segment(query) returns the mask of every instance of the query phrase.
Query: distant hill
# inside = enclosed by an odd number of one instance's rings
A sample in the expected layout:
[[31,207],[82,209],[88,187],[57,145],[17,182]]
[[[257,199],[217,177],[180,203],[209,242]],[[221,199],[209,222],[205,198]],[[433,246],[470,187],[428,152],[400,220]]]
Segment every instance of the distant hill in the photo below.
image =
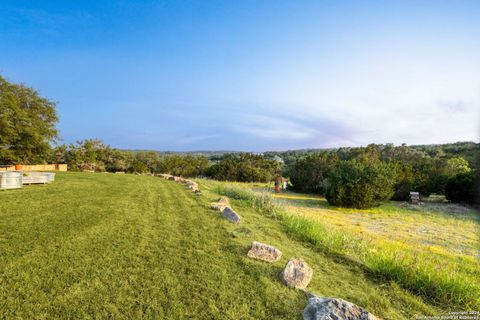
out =
[[[447,158],[458,157],[464,157],[473,166],[480,166],[480,143],[469,142],[459,142],[444,144],[414,145],[410,145],[411,148],[422,151],[432,157],[443,157]],[[277,156],[283,159],[286,164],[292,163],[297,157],[310,153],[322,151],[336,151],[334,150],[349,148],[353,149],[357,147],[343,147],[341,148],[323,148],[297,149],[281,151],[276,151],[254,152],[252,153],[262,154],[270,158]],[[128,149],[124,149],[123,151],[138,152],[145,152],[150,151],[157,152],[162,155],[178,154],[183,155],[191,155],[204,156],[212,160],[217,160],[223,158],[224,154],[239,153],[243,151],[227,150],[215,150],[211,151],[207,150],[185,151],[168,151]]]

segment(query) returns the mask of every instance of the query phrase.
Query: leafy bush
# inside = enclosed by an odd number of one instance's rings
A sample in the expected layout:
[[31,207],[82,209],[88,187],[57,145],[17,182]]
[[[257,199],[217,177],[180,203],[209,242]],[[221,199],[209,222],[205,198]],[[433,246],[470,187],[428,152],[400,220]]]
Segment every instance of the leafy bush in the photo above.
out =
[[394,169],[395,179],[393,200],[405,201],[409,199],[409,191],[419,191],[422,197],[428,197],[431,193],[440,194],[444,194],[446,186],[450,172],[446,165],[447,162],[442,159],[433,159],[427,157],[423,158],[418,158],[414,163],[410,163],[403,161],[392,162],[392,168]]
[[106,171],[105,160],[112,149],[101,141],[97,139],[90,139],[82,141],[77,141],[76,144],[71,144],[66,151],[65,159],[69,166],[69,169],[75,171],[84,171],[88,170],[99,171]]
[[325,194],[325,184],[327,178],[339,160],[336,154],[327,152],[311,153],[295,161],[295,162],[288,171],[288,175],[292,184],[294,190],[301,192]]
[[445,189],[445,195],[447,199],[453,202],[462,203],[474,203],[476,199],[475,198],[475,189],[478,175],[476,171],[472,170],[472,171],[461,173],[449,179]]
[[447,160],[446,165],[448,171],[451,176],[462,173],[466,173],[471,171],[472,170],[470,167],[469,163],[464,158],[460,157],[456,157]]
[[394,174],[390,166],[379,161],[367,162],[354,159],[341,162],[339,166],[333,171],[330,177],[326,197],[329,203],[333,205],[339,206],[359,208],[367,208],[380,205],[384,201],[390,199],[393,194]]
[[418,178],[418,172],[414,169],[412,165],[407,163],[402,162],[398,162],[393,165],[395,175],[394,194],[392,197],[393,200],[401,201],[405,201],[409,200],[409,195],[411,191],[417,191],[416,185]]
[[281,167],[280,163],[274,160],[269,160],[260,155],[256,155],[251,153],[241,153],[237,154],[231,154],[227,155],[218,163],[209,168],[208,174],[212,179],[223,181],[255,182],[267,182],[271,181],[273,177],[281,172]]
[[184,156],[178,155],[169,155],[164,157],[163,157],[158,165],[158,171],[164,173],[168,173],[177,176],[190,177],[205,176],[207,171],[210,165],[210,161],[206,157],[202,156],[198,156],[188,155]]

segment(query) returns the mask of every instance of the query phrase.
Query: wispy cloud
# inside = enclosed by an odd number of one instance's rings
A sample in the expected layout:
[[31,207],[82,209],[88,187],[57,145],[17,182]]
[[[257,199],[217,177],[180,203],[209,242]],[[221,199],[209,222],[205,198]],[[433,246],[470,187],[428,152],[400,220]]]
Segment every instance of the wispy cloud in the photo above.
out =
[[194,144],[207,140],[210,140],[215,138],[219,136],[216,134],[209,134],[207,135],[191,135],[184,137],[181,138],[177,140],[177,144],[180,146],[190,146],[195,148]]
[[438,106],[443,109],[447,112],[451,111],[452,112],[465,112],[472,107],[473,102],[472,101],[468,101],[468,102],[461,99],[455,99],[453,100],[443,100],[438,102]]
[[[338,6],[326,6],[321,2],[297,4],[294,16],[290,6],[277,5],[274,11],[268,2],[260,2],[253,11],[251,5],[238,3],[219,6],[205,1],[198,5],[155,5],[150,2],[124,1],[120,3],[67,1],[62,4],[45,1],[27,3],[0,1],[0,70],[13,81],[27,83],[58,103],[61,133],[67,142],[89,137],[98,137],[115,146],[126,148],[177,150],[196,149],[261,150],[329,147],[387,142],[416,144],[449,142],[459,140],[479,140],[480,101],[479,58],[480,52],[478,11],[480,7],[476,2],[444,3],[435,6],[389,5],[382,6],[353,2]],[[343,12],[356,12],[352,17]]]
[[281,118],[280,119],[276,114],[269,117],[260,115],[248,115],[237,124],[233,126],[234,131],[244,134],[252,136],[255,138],[274,140],[301,140],[312,139],[318,134],[317,130],[306,125],[305,124]]

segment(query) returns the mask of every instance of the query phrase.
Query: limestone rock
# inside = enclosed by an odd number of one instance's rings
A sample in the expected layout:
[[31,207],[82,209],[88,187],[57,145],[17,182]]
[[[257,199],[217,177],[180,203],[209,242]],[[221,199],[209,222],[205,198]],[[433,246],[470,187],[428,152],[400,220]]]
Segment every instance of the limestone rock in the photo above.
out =
[[175,176],[168,174],[158,174],[158,176],[162,177],[165,179],[170,180],[187,185],[187,187],[196,193],[200,193],[200,190],[198,185],[195,181],[186,179],[181,177]]
[[191,188],[194,187],[198,187],[198,185],[195,181],[189,180],[185,180],[184,182],[187,186],[187,187]]
[[333,320],[331,319],[340,320],[377,320],[378,318],[362,308],[347,301],[340,299],[312,296],[309,300],[308,304],[304,310],[303,315],[304,320]]
[[222,210],[223,216],[231,222],[235,224],[237,224],[240,222],[241,218],[232,208],[227,206]]
[[247,256],[251,258],[259,259],[267,262],[271,262],[272,263],[277,261],[281,258],[282,252],[276,248],[272,246],[260,242],[254,241],[253,240],[251,249],[248,251]]
[[178,181],[181,183],[182,183],[186,184],[189,189],[196,193],[199,193],[200,191],[198,184],[195,181],[191,180],[183,179]]
[[215,210],[222,211],[231,204],[228,197],[223,196],[216,202],[211,203],[211,208]]
[[218,203],[222,203],[228,206],[230,203],[229,198],[225,196],[221,196],[219,200],[218,199]]
[[289,287],[301,289],[305,289],[311,280],[313,274],[313,270],[301,259],[294,258],[289,260],[287,264],[281,274],[281,278],[284,283]]
[[183,178],[182,177],[174,176],[174,181],[181,183],[185,183],[186,180]]
[[210,204],[212,205],[210,205],[212,209],[219,211],[222,211],[228,206],[222,203],[214,202],[212,203]]

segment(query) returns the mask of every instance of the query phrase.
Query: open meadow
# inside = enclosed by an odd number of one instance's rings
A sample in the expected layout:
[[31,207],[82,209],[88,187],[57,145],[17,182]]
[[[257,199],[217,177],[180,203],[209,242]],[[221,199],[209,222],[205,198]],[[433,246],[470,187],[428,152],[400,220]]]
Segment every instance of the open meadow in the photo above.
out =
[[179,185],[153,177],[142,176],[83,173],[58,174],[55,183],[48,185],[27,186],[20,190],[0,192],[0,319],[35,319],[110,318],[121,319],[144,318],[170,319],[243,318],[247,319],[276,317],[287,318],[298,316],[305,303],[304,297],[298,292],[288,289],[276,281],[276,269],[266,271],[265,265],[245,261],[244,247],[232,240],[228,223],[211,212],[205,200],[196,197]]
[[455,204],[446,203],[433,196],[419,205],[411,205],[406,202],[390,201],[378,207],[367,209],[357,209],[336,207],[328,204],[324,197],[316,195],[287,192],[277,194],[267,185],[259,183],[222,183],[210,181],[220,193],[234,197],[247,199],[252,196],[262,198],[260,206],[268,207],[268,214],[281,222],[287,232],[295,239],[308,243],[318,250],[338,255],[354,263],[359,263],[366,272],[386,281],[391,281],[438,306],[475,310],[480,304],[480,270],[479,249],[480,211]]
[[[303,292],[285,287],[279,280],[279,274],[288,259],[300,256],[314,269],[314,276],[308,288],[313,293],[347,299],[386,319],[410,319],[416,314],[434,314],[448,307],[405,289],[403,284],[374,275],[360,262],[329,250],[322,250],[291,232],[282,220],[271,216],[244,199],[233,200],[232,205],[242,217],[241,225],[233,225],[209,208],[209,203],[219,198],[217,183],[209,180],[199,180],[203,195],[195,195],[181,185],[155,177],[136,175],[119,175],[96,173],[60,173],[53,185],[25,186],[22,190],[0,192],[0,312],[2,318],[113,318],[120,319],[143,318],[300,319],[307,300]],[[247,258],[246,254],[253,239],[277,246],[283,253],[281,260],[273,265]]]
[[187,1],[0,1],[0,320],[108,319],[291,320],[339,320],[480,319],[480,102],[478,74],[480,67],[480,1]]

